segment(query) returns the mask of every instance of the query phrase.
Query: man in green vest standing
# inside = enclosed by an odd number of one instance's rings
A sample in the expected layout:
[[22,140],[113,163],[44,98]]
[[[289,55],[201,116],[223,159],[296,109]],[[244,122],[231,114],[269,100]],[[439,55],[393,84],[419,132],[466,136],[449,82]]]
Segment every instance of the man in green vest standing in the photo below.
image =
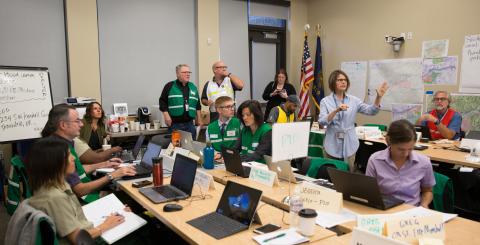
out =
[[49,111],[48,120],[41,133],[42,137],[53,137],[64,141],[69,145],[70,153],[74,156],[76,172],[66,177],[66,180],[71,187],[74,193],[88,203],[97,200],[99,196],[98,190],[105,185],[110,183],[114,179],[120,178],[124,176],[131,176],[135,175],[135,169],[128,167],[123,167],[118,169],[113,172],[95,180],[91,180],[89,176],[90,173],[99,168],[109,168],[116,167],[120,164],[113,159],[95,164],[82,165],[74,148],[74,139],[80,135],[80,129],[83,125],[82,121],[79,117],[78,113],[74,107],[66,104],[60,104],[55,106]]
[[189,66],[185,64],[180,64],[176,66],[176,73],[177,79],[173,81],[169,82],[165,85],[159,100],[160,110],[163,114],[166,123],[169,128],[169,132],[176,130],[191,132],[193,139],[196,139],[196,130],[193,121],[196,118],[197,125],[201,126],[200,118],[201,118],[200,112],[201,108],[199,98],[199,94],[197,88],[190,80],[191,71]]
[[[221,96],[216,99],[215,104],[216,111],[218,112],[219,116],[218,120],[211,122],[208,126],[206,134],[207,141],[211,142],[213,147],[217,152],[221,152],[222,147],[229,148],[234,148],[238,139],[240,132],[240,120],[234,116],[235,112],[235,104],[232,98],[228,96]],[[215,158],[218,159],[221,155],[216,155]]]

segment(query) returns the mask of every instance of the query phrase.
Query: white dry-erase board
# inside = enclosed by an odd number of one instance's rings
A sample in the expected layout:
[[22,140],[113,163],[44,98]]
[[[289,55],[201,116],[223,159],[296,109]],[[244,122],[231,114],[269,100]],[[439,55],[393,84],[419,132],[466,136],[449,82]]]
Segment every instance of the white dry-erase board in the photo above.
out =
[[50,84],[48,68],[32,67],[14,67],[0,66],[0,142],[5,142],[28,139],[39,138],[42,130],[48,118],[48,114],[53,105]]

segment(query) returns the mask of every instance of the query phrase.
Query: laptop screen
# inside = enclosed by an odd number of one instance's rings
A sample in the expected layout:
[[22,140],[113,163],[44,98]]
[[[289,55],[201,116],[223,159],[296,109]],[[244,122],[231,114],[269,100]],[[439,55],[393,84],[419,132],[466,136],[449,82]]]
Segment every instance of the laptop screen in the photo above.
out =
[[160,153],[161,149],[161,146],[154,143],[149,142],[147,146],[147,149],[144,154],[142,159],[142,163],[151,167],[152,167],[152,158],[154,157],[158,157]]
[[180,154],[177,154],[175,160],[173,168],[171,182],[170,184],[181,190],[187,194],[191,195],[195,178],[197,166],[197,162],[189,157],[184,156]]
[[228,181],[218,205],[216,212],[223,215],[235,220],[245,225],[249,226],[253,218],[260,199],[262,194],[262,191],[255,189],[230,181]]
[[143,143],[145,136],[142,134],[140,134],[136,142],[132,151],[133,157],[136,159],[137,156]]

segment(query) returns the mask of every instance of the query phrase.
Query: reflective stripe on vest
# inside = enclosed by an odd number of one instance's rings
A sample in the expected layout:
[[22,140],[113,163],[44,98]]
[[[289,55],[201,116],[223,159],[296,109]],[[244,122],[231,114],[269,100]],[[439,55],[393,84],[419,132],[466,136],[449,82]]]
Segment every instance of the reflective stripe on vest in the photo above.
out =
[[[250,153],[254,153],[258,145],[260,140],[263,136],[266,133],[272,129],[270,125],[271,124],[264,123],[256,130],[254,135],[252,135],[250,128],[246,127],[243,128],[241,133],[242,137],[241,136],[242,149],[241,153],[242,155]],[[259,160],[259,162],[263,162],[264,161]]]
[[[185,103],[182,90],[177,86],[177,80],[175,80],[169,92],[168,97],[168,111],[170,115],[175,117],[182,116],[185,112]],[[195,118],[196,114],[196,108],[199,102],[198,93],[197,89],[193,83],[189,82],[186,84],[189,88],[188,107],[188,114],[191,118]]]
[[[234,99],[234,92],[233,87],[231,83],[231,81],[229,77],[225,77],[221,84],[219,86],[215,81],[214,83],[213,79],[206,84],[207,88],[207,98],[213,101],[214,101],[219,97],[223,96],[227,96],[233,99]],[[215,112],[216,110],[214,105],[213,103],[210,107],[210,112]]]
[[223,136],[221,133],[221,128],[219,124],[218,120],[215,121],[209,124],[207,131],[210,141],[213,147],[217,151],[222,151],[222,146],[227,148],[231,148],[235,147],[236,141],[240,134],[240,122],[238,118],[233,117],[225,127]]

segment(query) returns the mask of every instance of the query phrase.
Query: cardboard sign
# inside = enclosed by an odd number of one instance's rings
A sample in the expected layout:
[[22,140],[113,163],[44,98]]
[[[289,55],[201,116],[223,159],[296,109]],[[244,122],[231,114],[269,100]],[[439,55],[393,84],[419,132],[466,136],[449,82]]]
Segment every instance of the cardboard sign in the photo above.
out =
[[437,238],[443,240],[445,239],[445,227],[441,215],[430,215],[432,216],[410,217],[406,217],[394,218],[386,221],[387,236],[394,239],[399,240],[405,241],[410,243],[417,242],[419,238],[426,237]]
[[195,176],[194,185],[198,185],[201,189],[202,192],[205,192],[209,190],[215,190],[213,176],[199,169],[198,168]]
[[252,180],[268,186],[271,187],[275,184],[276,185],[278,185],[278,180],[276,172],[270,171],[270,170],[255,166],[252,166],[251,169],[249,177]]
[[350,245],[405,245],[409,244],[401,241],[394,240],[390,238],[380,235],[363,230],[358,228],[354,228]]
[[381,215],[357,215],[357,227],[364,230],[374,233],[378,235],[385,235],[384,230],[385,223],[387,216],[388,215],[384,215],[380,214]]
[[343,206],[343,200],[342,193],[337,192],[333,190],[307,182],[301,182],[303,183],[296,188],[300,188],[299,193],[303,203],[303,208],[310,208],[316,210],[330,212],[339,213]]

